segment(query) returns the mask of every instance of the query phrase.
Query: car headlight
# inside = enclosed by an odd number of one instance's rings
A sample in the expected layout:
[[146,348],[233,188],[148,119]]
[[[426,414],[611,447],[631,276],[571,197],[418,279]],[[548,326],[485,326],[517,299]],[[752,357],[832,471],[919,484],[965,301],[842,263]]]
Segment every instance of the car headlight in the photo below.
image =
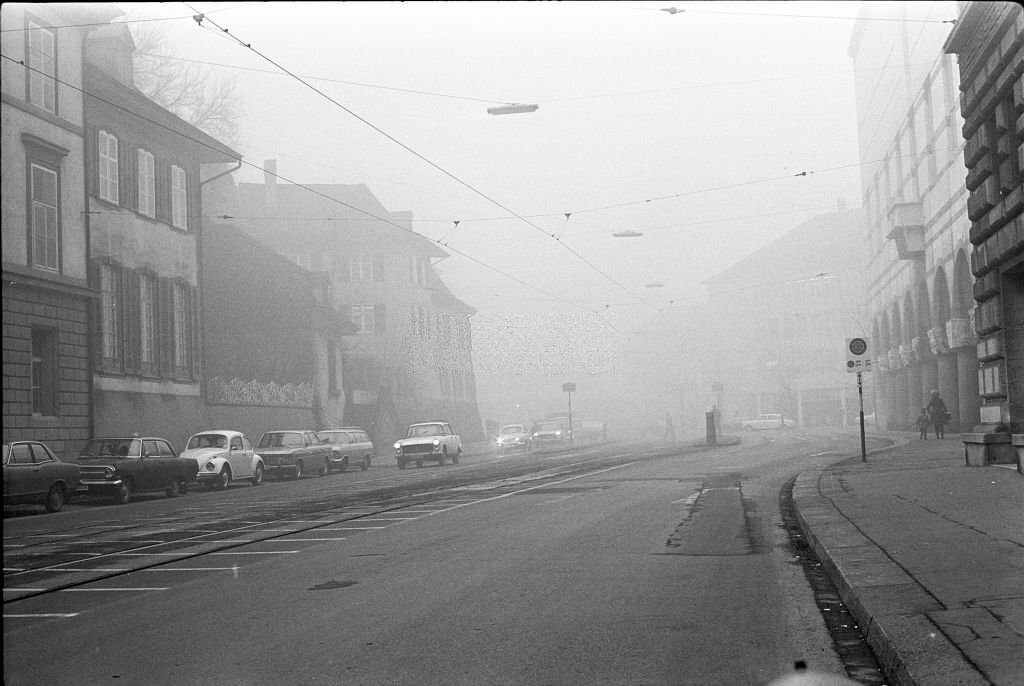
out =
[[116,468],[107,466],[104,470],[104,479],[113,479],[116,474]]
[[395,450],[400,452],[401,450],[401,444],[397,442],[393,446]]
[[441,445],[439,444],[441,443],[439,439],[435,438],[434,440],[433,438],[433,445],[435,448]]
[[556,431],[555,434],[556,437],[561,437],[562,433],[561,431]]
[[205,469],[209,471],[214,471],[215,469],[215,465],[211,462],[207,462],[205,466]]

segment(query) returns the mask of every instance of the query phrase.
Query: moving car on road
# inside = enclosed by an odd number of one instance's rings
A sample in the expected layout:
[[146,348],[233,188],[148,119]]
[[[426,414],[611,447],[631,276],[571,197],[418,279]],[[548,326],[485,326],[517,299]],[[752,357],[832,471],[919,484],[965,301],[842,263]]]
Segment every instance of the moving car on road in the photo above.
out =
[[445,421],[436,421],[415,423],[408,426],[406,437],[398,440],[394,445],[396,459],[399,468],[404,470],[410,461],[415,462],[419,468],[424,461],[434,461],[443,466],[449,457],[454,464],[458,464],[460,456],[463,450],[460,436],[454,432],[450,424]]
[[775,413],[759,414],[756,419],[745,420],[741,422],[741,428],[746,431],[788,428],[795,426],[794,420],[784,419],[782,414]]
[[263,458],[265,469],[279,479],[286,475],[293,479],[301,479],[306,473],[314,472],[321,476],[326,475],[329,469],[330,459],[333,453],[331,445],[325,442],[313,430],[274,430],[263,434],[256,448],[257,453]]
[[157,437],[134,437],[108,437],[91,439],[81,451],[78,460],[81,473],[81,483],[86,486],[88,495],[112,496],[118,504],[127,503],[136,492],[163,490],[169,498],[185,493],[189,485],[197,480],[198,465],[195,459],[179,457],[168,440]]
[[529,452],[531,447],[531,436],[524,424],[511,424],[502,426],[496,439],[496,444],[499,456],[504,455],[512,451]]
[[559,419],[549,419],[540,421],[534,424],[531,430],[531,439],[534,448],[539,449],[545,446],[554,447],[558,447],[570,440],[571,436],[567,420]]
[[35,441],[14,441],[2,445],[3,473],[3,506],[19,504],[43,504],[48,512],[58,512],[79,487],[80,471],[78,464],[61,461],[45,444]]
[[343,472],[350,466],[358,465],[363,471],[368,469],[375,454],[375,448],[368,434],[360,427],[343,427],[335,429],[325,429],[317,432],[320,437],[332,446],[332,451],[329,466],[329,472],[338,469]]
[[255,487],[263,482],[265,466],[262,457],[255,453],[248,438],[240,432],[232,430],[211,430],[196,434],[190,437],[180,457],[195,459],[198,465],[197,481],[209,487],[223,489],[228,487],[232,481],[249,480]]

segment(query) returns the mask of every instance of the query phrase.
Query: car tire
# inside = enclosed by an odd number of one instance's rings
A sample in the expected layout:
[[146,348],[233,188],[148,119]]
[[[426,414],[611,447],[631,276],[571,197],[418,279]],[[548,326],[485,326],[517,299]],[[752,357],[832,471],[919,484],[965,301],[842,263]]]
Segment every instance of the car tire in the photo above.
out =
[[174,476],[165,489],[165,496],[169,498],[177,497],[182,494],[183,481]]
[[460,447],[457,452],[452,456],[452,462],[455,466],[459,464],[459,455],[460,457],[462,451]]
[[216,483],[217,490],[226,490],[231,483],[232,477],[229,467],[224,466],[218,476],[218,480]]
[[364,457],[360,465],[360,469],[363,471],[367,471],[370,466],[371,458],[367,456],[368,457]]
[[114,498],[115,504],[126,504],[130,502],[133,494],[133,482],[129,479],[124,479],[119,489],[116,493]]
[[440,466],[444,466],[446,461],[447,453],[443,452],[440,456],[438,460],[438,465]]
[[60,511],[63,507],[66,501],[65,491],[61,484],[53,484],[48,492],[45,503],[46,511],[52,513]]
[[293,480],[301,480],[303,476],[304,472],[304,466],[302,461],[298,461],[295,465],[293,472]]
[[264,475],[264,468],[262,464],[257,464],[254,474],[251,478],[251,484],[254,486],[258,486],[263,483]]
[[327,475],[330,469],[329,464],[329,460],[325,456],[323,465],[318,471],[318,476],[323,477]]

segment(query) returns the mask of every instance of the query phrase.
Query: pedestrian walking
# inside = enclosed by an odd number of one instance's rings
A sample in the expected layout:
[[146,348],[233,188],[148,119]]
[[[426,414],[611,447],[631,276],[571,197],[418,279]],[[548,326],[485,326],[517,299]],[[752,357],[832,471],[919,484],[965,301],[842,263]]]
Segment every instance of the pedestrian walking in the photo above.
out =
[[676,436],[672,419],[670,413],[666,413],[665,418],[665,431],[663,439],[672,442],[676,442]]
[[927,437],[928,430],[932,423],[927,407],[921,408],[921,412],[916,421],[920,434],[919,439],[926,439]]
[[936,438],[944,438],[944,425],[949,419],[949,414],[945,404],[937,390],[933,389],[931,392],[931,397],[927,406],[929,414],[934,427]]

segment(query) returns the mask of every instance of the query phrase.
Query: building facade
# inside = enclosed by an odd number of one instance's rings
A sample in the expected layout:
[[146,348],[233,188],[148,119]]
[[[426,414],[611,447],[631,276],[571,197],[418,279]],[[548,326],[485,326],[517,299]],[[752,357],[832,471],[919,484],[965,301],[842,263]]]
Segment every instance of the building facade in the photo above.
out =
[[67,27],[84,22],[83,9],[72,5],[5,3],[2,8],[2,55],[23,60],[23,65],[5,58],[2,67],[2,271],[3,440],[26,439],[43,440],[60,455],[75,454],[91,430],[90,405],[91,379],[88,326],[93,294],[88,283],[89,229],[84,188],[85,158],[82,46],[87,30]]
[[1006,441],[1011,431],[1015,443],[1024,451],[1024,10],[1014,2],[966,2],[962,7],[956,24],[945,45],[947,53],[957,54],[961,86],[960,109],[963,118],[962,133],[966,142],[962,159],[966,167],[967,213],[972,249],[971,272],[974,278],[975,321],[981,422],[972,436],[965,438],[969,456],[981,463],[1016,458]]
[[701,386],[712,391],[711,399],[727,429],[763,413],[778,413],[802,426],[850,426],[858,417],[856,377],[846,372],[844,339],[862,334],[864,323],[861,271],[863,213],[859,210],[843,210],[814,217],[775,241],[707,281],[711,340],[688,346],[704,350],[706,374]]
[[388,445],[403,434],[407,423],[437,418],[448,419],[467,440],[477,440],[483,436],[476,399],[470,318],[474,311],[445,288],[432,265],[447,254],[435,244],[411,230],[411,215],[387,210],[364,185],[313,184],[295,185],[278,183],[275,163],[268,161],[264,184],[239,183],[237,213],[232,215],[250,235],[308,270],[324,273],[330,281],[331,301],[354,325],[355,333],[346,337],[343,351],[345,387],[344,414],[324,419],[329,423],[364,426],[379,445]]
[[874,398],[881,428],[909,430],[934,389],[939,391],[952,415],[950,432],[968,430],[979,422],[979,395],[970,262],[970,225],[963,159],[962,121],[958,105],[956,65],[942,49],[957,5],[949,2],[864,3],[848,49],[854,68],[865,230],[862,236],[867,248],[865,289],[874,366]]
[[199,314],[201,207],[203,173],[212,166],[238,160],[240,155],[145,97],[133,84],[132,56],[134,45],[126,25],[106,25],[93,32],[86,44],[85,89],[86,188],[89,223],[89,282],[97,294],[93,316],[93,431],[99,435],[143,433],[165,436],[178,445],[195,429],[205,425],[202,392],[202,339]]

